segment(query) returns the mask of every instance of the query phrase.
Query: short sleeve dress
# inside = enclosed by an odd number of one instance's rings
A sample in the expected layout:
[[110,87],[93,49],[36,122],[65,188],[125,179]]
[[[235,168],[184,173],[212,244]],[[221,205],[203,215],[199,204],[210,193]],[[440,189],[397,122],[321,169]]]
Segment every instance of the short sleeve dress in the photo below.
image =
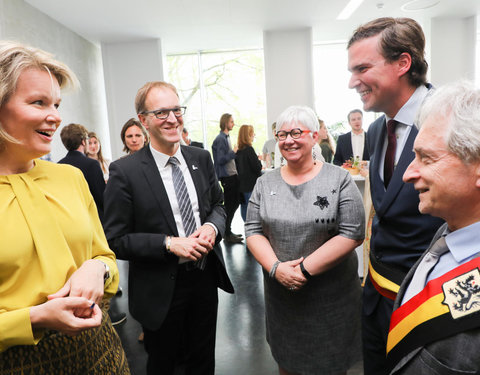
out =
[[[305,375],[333,374],[345,371],[361,358],[360,329],[361,305],[361,287],[357,271],[358,263],[356,253],[352,252],[337,266],[313,278],[299,291],[289,291],[264,271],[264,282],[267,338],[274,358],[280,366],[288,371]],[[273,170],[259,178],[250,199],[245,227],[247,237],[257,234],[267,237],[280,262],[308,256],[331,238],[337,235],[356,240],[364,238],[364,212],[361,195],[349,173],[341,168],[325,163],[319,173],[311,180],[296,186],[289,185],[282,179],[280,169]]]

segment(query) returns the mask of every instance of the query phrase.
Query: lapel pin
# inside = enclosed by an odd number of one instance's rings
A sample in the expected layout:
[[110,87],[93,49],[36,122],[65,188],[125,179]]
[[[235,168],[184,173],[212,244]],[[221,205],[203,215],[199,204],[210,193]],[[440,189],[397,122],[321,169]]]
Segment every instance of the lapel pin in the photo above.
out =
[[196,166],[192,164],[192,170],[196,170],[199,168],[197,167]]
[[270,193],[271,196],[276,195],[276,192],[272,191]]

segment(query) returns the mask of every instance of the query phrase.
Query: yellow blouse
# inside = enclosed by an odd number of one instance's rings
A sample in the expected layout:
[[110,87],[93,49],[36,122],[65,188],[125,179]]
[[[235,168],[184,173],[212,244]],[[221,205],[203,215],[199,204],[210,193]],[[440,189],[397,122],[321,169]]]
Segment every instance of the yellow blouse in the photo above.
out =
[[87,259],[99,259],[110,267],[110,277],[105,284],[105,296],[110,297],[117,291],[119,276],[114,253],[109,248],[98,215],[94,201],[81,171],[71,166],[39,160],[35,160],[35,166],[28,172],[14,175],[0,176],[0,347],[0,352],[11,346],[36,344],[42,338],[42,332],[32,329],[30,319],[30,307],[47,302],[47,295],[57,292],[69,278]]

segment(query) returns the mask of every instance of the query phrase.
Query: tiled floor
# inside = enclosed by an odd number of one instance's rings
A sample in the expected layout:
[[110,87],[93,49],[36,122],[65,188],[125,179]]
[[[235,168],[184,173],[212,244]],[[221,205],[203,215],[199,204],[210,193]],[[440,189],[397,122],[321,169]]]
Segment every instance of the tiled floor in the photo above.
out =
[[[246,251],[244,244],[223,244],[224,256],[228,272],[236,290],[236,294],[232,295],[219,291],[219,313],[217,326],[216,375],[274,375],[278,374],[277,366],[271,355],[269,347],[265,339],[265,333],[262,273],[260,267],[250,253]],[[116,328],[120,336],[129,361],[132,375],[145,375],[146,356],[142,344],[136,340],[142,328],[129,314],[127,321]],[[122,311],[127,312],[128,291],[127,286],[128,262],[119,261],[122,278],[121,283],[124,292],[123,296],[114,300],[112,308],[118,308]],[[236,233],[243,233],[243,223],[237,212],[233,225]],[[363,374],[361,362],[348,372],[349,375],[359,375]],[[182,374],[180,369],[177,374]]]

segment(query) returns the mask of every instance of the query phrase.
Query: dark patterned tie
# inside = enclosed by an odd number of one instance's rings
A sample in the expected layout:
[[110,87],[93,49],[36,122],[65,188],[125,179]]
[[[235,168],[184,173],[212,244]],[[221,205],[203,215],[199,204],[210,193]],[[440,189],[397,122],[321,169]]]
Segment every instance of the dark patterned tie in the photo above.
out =
[[[196,230],[196,225],[191,202],[183,175],[179,167],[179,160],[175,157],[170,157],[168,162],[172,167],[172,176],[174,188],[178,203],[186,238]],[[195,267],[202,269],[205,269],[206,256],[200,260],[195,262]]]
[[442,255],[448,251],[448,249],[445,238],[446,237],[442,236],[432,245],[427,254],[423,257],[421,261],[417,267],[413,276],[409,284],[409,286],[404,296],[403,302],[408,300],[423,290],[427,282],[428,276],[433,269],[437,263],[441,255]]
[[384,166],[384,183],[386,189],[388,186],[394,171],[395,156],[396,152],[397,141],[395,131],[397,123],[395,120],[392,119],[387,122],[387,138],[388,142],[386,151],[385,155]]

